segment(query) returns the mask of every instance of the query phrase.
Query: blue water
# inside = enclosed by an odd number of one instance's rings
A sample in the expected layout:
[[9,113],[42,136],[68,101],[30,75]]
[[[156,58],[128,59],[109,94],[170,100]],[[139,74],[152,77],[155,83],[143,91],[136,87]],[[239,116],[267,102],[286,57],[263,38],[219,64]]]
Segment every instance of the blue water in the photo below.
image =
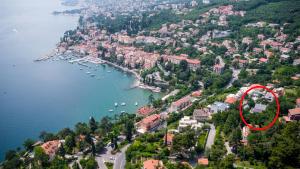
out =
[[[133,77],[108,66],[104,67],[100,66],[91,69],[82,67],[85,70],[79,70],[80,66],[62,61],[48,61],[35,63],[33,60],[45,54],[55,47],[55,45],[66,30],[76,28],[78,17],[72,16],[52,16],[51,11],[65,9],[66,7],[61,6],[59,0],[2,0],[0,14],[0,131],[1,135],[0,144],[0,161],[4,158],[5,151],[18,147],[22,147],[23,141],[27,138],[37,138],[39,134],[42,130],[55,132],[64,127],[71,127],[78,122],[83,121],[88,121],[89,116],[94,116],[97,120],[106,115],[112,115],[117,114],[121,111],[133,112],[138,108],[133,104],[137,101],[140,105],[147,104],[149,95],[152,93],[141,89],[129,89],[135,79]],[[119,106],[117,110],[113,113],[108,112],[109,109],[114,109],[114,102],[125,102],[127,105],[123,107]],[[93,78],[86,74],[87,70],[97,75]]]

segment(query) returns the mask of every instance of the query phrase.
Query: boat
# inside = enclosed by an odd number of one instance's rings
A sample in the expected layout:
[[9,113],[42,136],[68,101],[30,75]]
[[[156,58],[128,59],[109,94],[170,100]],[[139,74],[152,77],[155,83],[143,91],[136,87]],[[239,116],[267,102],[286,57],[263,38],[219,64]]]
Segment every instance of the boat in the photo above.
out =
[[121,111],[121,113],[125,113],[125,111]]
[[135,106],[138,106],[138,102],[135,102]]
[[106,71],[109,73],[111,73],[111,71]]
[[81,67],[80,70],[83,70]]
[[86,72],[86,74],[90,74],[92,72]]
[[116,102],[114,104],[116,108],[118,105],[118,103]]
[[113,112],[115,110],[111,109],[110,108],[109,112]]
[[89,75],[92,77],[97,76],[94,74]]
[[125,106],[127,104],[123,102],[122,101],[121,106]]

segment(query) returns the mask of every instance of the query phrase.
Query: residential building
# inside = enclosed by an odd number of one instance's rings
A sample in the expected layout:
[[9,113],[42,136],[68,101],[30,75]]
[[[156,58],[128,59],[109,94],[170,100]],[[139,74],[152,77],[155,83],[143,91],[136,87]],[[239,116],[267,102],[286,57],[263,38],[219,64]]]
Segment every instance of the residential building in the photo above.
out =
[[211,113],[215,113],[222,112],[228,109],[229,107],[230,106],[226,103],[220,102],[214,102],[213,104],[208,106],[209,109]]
[[260,113],[264,111],[265,111],[267,106],[263,104],[255,104],[254,108],[251,109],[251,112],[254,113]]
[[232,104],[234,104],[237,100],[236,96],[233,94],[229,94],[226,98],[225,103]]
[[195,129],[196,130],[202,127],[203,125],[203,123],[202,123],[197,122],[197,120],[193,119],[189,116],[185,116],[181,119],[180,119],[178,127],[178,130],[179,132],[188,127],[191,127],[191,129]]
[[296,107],[300,108],[300,98],[297,98],[296,101]]
[[190,69],[195,71],[198,67],[199,69],[201,65],[201,61],[196,59],[189,59],[188,60],[187,55],[182,55],[178,56],[174,55],[164,55],[162,56],[165,61],[169,61],[174,64],[178,64],[182,61],[184,60],[187,61],[188,65],[188,66]]
[[201,109],[195,109],[193,113],[193,118],[199,122],[201,121],[205,121],[205,120],[209,119],[210,113],[208,108],[203,108]]
[[147,117],[146,117],[136,124],[137,128],[137,132],[142,134],[156,129],[161,123],[162,122],[161,118],[159,114],[154,114],[152,115],[151,115]]
[[147,160],[143,162],[143,168],[141,169],[164,169],[164,166],[162,161],[158,160],[150,159],[151,160]]
[[170,133],[167,133],[164,137],[165,141],[168,146],[172,145],[173,143],[174,134]]
[[186,96],[172,103],[170,109],[171,112],[175,112],[183,110],[191,106],[192,105],[191,98],[190,96]]
[[208,158],[202,158],[204,157],[198,159],[198,165],[207,166],[208,166],[209,162]]
[[250,133],[250,130],[248,126],[244,126],[242,129],[242,138],[241,142],[245,145],[247,145],[248,141],[248,138],[247,138]]
[[143,116],[147,116],[156,111],[155,110],[155,109],[149,106],[145,106],[140,108],[139,108],[137,112],[139,114],[137,115]]
[[267,101],[272,102],[274,99],[274,97],[272,93],[269,92],[268,91],[264,97]]
[[49,156],[50,160],[53,159],[56,153],[61,145],[60,141],[58,140],[51,140],[53,141],[49,141],[41,145],[41,147],[44,151],[46,155],[47,154]]
[[295,108],[293,109],[289,109],[288,116],[288,117],[291,121],[295,120],[299,121],[300,119],[300,108]]

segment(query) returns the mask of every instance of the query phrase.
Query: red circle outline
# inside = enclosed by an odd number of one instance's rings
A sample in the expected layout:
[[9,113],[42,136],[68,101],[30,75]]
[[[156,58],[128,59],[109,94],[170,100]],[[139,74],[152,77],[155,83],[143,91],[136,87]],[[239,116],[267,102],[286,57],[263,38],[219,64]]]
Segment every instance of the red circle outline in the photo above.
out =
[[[249,127],[250,130],[261,131],[267,130],[268,129],[272,127],[277,120],[279,116],[280,109],[280,105],[277,97],[274,92],[265,86],[260,85],[256,85],[248,89],[242,96],[240,100],[239,108],[240,114],[240,116],[244,124]],[[257,88],[261,88],[266,90],[272,94],[274,96],[276,103],[277,106],[276,115],[272,122],[266,126],[259,128],[259,127],[257,128],[252,126],[247,123],[243,116],[243,102],[245,97],[248,93],[250,91]]]

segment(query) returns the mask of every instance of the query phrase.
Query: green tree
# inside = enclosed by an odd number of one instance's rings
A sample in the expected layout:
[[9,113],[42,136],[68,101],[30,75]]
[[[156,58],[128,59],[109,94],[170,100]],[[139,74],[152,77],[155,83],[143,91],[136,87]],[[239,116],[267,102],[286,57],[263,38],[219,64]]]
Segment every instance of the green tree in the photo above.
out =
[[125,128],[126,140],[129,142],[131,142],[133,133],[134,125],[132,120],[128,120],[125,124]]
[[38,163],[40,165],[43,167],[44,167],[48,164],[49,158],[49,157],[44,151],[41,147],[37,146],[39,147],[35,147],[34,150],[34,158]]
[[35,143],[34,140],[30,139],[26,139],[23,144],[24,147],[26,151],[32,151],[33,149],[33,144]]
[[97,128],[97,124],[94,118],[92,117],[90,117],[89,124],[90,130],[94,133]]

